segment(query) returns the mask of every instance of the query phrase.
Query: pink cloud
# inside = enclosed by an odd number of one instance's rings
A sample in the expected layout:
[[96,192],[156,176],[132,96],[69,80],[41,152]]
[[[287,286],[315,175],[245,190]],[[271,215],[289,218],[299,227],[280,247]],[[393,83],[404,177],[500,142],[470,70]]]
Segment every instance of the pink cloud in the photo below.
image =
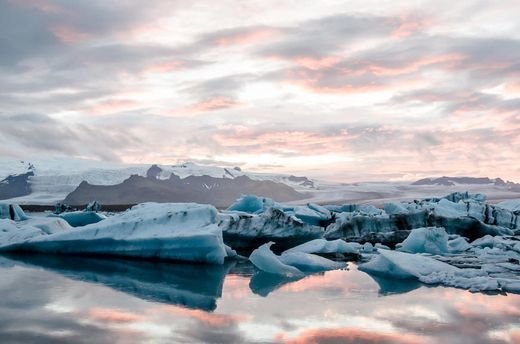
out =
[[251,317],[244,314],[235,314],[231,315],[225,314],[210,313],[200,310],[183,308],[174,306],[164,306],[159,309],[168,312],[172,314],[190,318],[201,322],[208,326],[216,328],[227,327],[234,325],[240,322],[246,321]]
[[124,111],[126,111],[138,108],[142,106],[142,104],[136,101],[129,99],[112,99],[108,100],[99,102],[93,106],[90,110],[92,113],[97,115],[108,114]]
[[58,25],[57,26],[53,26],[50,30],[53,34],[57,38],[64,43],[71,44],[78,43],[90,39],[92,35],[82,32],[81,32],[74,28],[70,26],[64,25]]
[[179,70],[183,69],[184,65],[183,61],[172,60],[170,61],[165,61],[159,62],[148,67],[143,70],[144,73],[165,73]]
[[146,320],[144,316],[129,312],[108,308],[93,308],[87,311],[87,315],[91,320],[99,322],[110,323],[130,323],[137,322]]
[[275,338],[275,340],[290,344],[316,344],[325,342],[330,343],[404,343],[417,344],[425,342],[424,338],[419,336],[400,332],[398,333],[380,333],[373,331],[365,331],[361,329],[351,328],[324,328],[320,329],[310,329],[303,332],[295,338],[287,339],[287,336],[283,333],[278,334]]
[[244,105],[244,104],[233,99],[228,97],[222,96],[217,96],[185,107],[173,110],[164,114],[165,115],[177,116],[182,115],[195,115],[199,113],[235,108]]
[[39,10],[39,11],[49,13],[62,14],[66,12],[64,8],[50,1],[42,0],[8,0],[13,5],[22,7],[27,8]]
[[404,14],[399,17],[401,21],[398,28],[391,33],[392,37],[396,38],[400,38],[407,37],[419,32],[432,25],[432,18],[418,17],[411,14]]
[[252,44],[278,35],[279,31],[271,28],[263,28],[249,31],[232,34],[216,38],[211,43],[221,46],[240,45]]

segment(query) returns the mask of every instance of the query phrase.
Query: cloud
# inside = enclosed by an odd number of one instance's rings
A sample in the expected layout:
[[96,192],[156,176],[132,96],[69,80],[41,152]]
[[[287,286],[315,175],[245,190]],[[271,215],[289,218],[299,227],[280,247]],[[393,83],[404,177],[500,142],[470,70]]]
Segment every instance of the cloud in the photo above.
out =
[[[512,161],[518,161],[519,100],[520,38],[513,4],[499,6],[440,3],[434,7],[402,2],[388,9],[374,2],[355,2],[348,9],[334,2],[287,4],[273,2],[237,6],[231,1],[217,10],[207,1],[185,2],[159,1],[144,7],[140,1],[109,3],[101,1],[13,0],[0,2],[0,100],[6,127],[0,129],[1,153],[16,156],[55,153],[118,161],[171,163],[185,158],[226,162],[242,161],[244,168],[263,169],[268,165],[280,172],[308,171],[316,176],[402,176],[424,168],[444,174],[468,172],[486,176],[498,170],[508,179],[518,179],[518,172]],[[23,121],[23,114],[36,114],[41,117]]]

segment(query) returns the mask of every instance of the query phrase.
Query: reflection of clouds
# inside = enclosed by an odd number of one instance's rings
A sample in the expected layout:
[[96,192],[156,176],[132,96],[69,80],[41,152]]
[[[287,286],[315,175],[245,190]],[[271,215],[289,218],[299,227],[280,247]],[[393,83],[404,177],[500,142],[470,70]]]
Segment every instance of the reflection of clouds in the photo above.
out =
[[[27,264],[0,269],[1,278],[0,283],[0,342],[53,342],[126,343],[149,342],[202,343],[235,343],[268,342],[299,343],[396,343],[447,342],[451,343],[516,342],[520,339],[520,295],[496,295],[474,294],[462,290],[436,287],[421,287],[398,294],[380,295],[378,283],[352,265],[349,271],[332,271],[280,285],[262,298],[250,290],[251,272],[246,265],[225,276],[222,298],[218,298],[216,311],[207,311],[163,303],[159,300],[102,283],[95,283],[90,279],[80,279],[65,262],[52,264],[42,262],[39,269],[28,268]],[[179,268],[172,263],[170,267],[143,263],[142,269],[138,264],[121,264],[116,267],[135,270],[135,274],[128,271],[126,275],[149,274],[133,281],[161,281]],[[186,281],[210,275],[195,269],[181,269]],[[121,277],[121,269],[112,268],[106,271]],[[48,270],[67,272],[71,275],[65,278]],[[92,271],[78,265],[74,271]]]
[[417,335],[404,334],[400,333],[384,333],[370,332],[352,328],[337,328],[333,329],[326,328],[322,329],[315,329],[307,330],[303,332],[295,338],[287,338],[282,334],[278,335],[275,339],[289,344],[309,344],[320,343],[324,344],[329,343],[404,343],[416,344],[425,342],[424,338]]
[[94,321],[98,322],[111,323],[130,323],[142,321],[146,318],[141,315],[116,309],[95,307],[91,309],[87,312],[87,317]]
[[391,322],[393,326],[402,330],[421,333],[437,338],[442,338],[461,343],[487,343],[493,341],[498,333],[514,338],[514,332],[508,333],[508,328],[520,325],[520,295],[510,295],[506,296],[498,295],[475,294],[465,291],[446,288],[435,288],[423,296],[422,307],[426,311],[436,310],[435,319],[430,316],[413,316],[413,308],[416,308],[415,304],[401,305],[399,313],[388,311],[384,314],[380,314],[381,317]]

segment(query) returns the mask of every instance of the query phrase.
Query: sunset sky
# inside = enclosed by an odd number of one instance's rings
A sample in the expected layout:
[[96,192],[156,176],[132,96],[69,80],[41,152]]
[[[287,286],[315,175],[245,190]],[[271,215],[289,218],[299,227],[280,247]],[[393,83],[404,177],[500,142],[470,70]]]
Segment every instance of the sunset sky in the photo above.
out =
[[101,1],[0,0],[0,156],[18,158],[66,156],[129,163],[175,163],[188,160],[201,163],[241,167],[248,170],[291,173],[342,181],[369,180],[410,180],[425,176],[460,175],[499,177],[520,182],[520,1],[136,1]]

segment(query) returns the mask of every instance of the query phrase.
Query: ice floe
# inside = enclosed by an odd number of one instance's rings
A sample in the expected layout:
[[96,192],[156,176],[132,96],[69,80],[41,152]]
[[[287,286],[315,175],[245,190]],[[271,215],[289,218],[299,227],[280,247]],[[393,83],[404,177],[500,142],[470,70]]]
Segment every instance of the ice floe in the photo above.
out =
[[222,264],[227,255],[220,228],[216,225],[217,211],[213,206],[193,204],[174,204],[142,203],[123,213],[115,215],[97,223],[53,234],[36,236],[24,241],[10,241],[1,243],[0,250],[5,251],[29,251],[66,254],[102,254],[150,258],[160,258],[184,261],[201,262]]
[[261,246],[252,252],[249,259],[256,267],[262,271],[273,274],[289,277],[295,277],[302,276],[306,273],[338,269],[345,267],[347,263],[341,262],[336,262],[317,255],[299,251],[286,251],[279,256],[273,253],[270,248],[275,243],[269,242]]

